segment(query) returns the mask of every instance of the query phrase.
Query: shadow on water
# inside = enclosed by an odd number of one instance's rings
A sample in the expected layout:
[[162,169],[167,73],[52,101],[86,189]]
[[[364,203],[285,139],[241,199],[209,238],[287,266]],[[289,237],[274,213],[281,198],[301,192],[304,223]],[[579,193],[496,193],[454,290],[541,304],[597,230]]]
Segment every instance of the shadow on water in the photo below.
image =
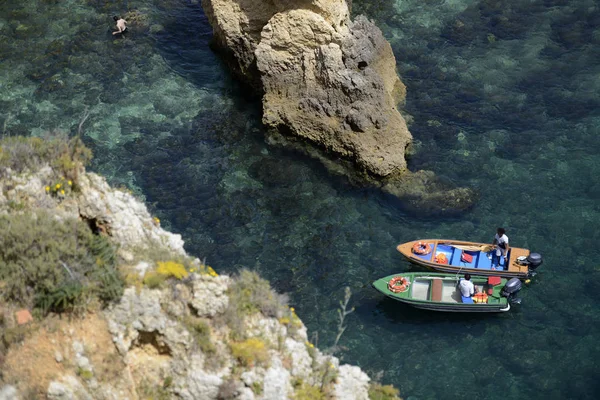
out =
[[[464,329],[464,325],[474,325],[469,331],[470,334],[477,334],[477,326],[481,327],[479,333],[483,333],[485,329],[483,325],[478,325],[482,320],[487,321],[497,317],[502,313],[452,313],[426,310],[422,310],[386,297],[373,304],[370,302],[357,307],[358,313],[361,314],[360,310],[364,307],[365,312],[370,312],[375,316],[385,318],[386,323],[391,324],[398,324],[400,323],[411,326],[425,324],[441,324],[448,325],[446,328],[453,326],[458,326],[460,330]],[[446,335],[450,333],[447,329],[443,329],[443,334]]]
[[199,3],[183,2],[171,9],[165,11],[166,20],[162,30],[154,35],[158,52],[164,57],[171,69],[189,81],[204,87],[225,89],[229,91],[240,90],[235,88],[228,88],[232,83],[231,79],[219,57],[210,50],[210,44],[212,37],[212,29]]

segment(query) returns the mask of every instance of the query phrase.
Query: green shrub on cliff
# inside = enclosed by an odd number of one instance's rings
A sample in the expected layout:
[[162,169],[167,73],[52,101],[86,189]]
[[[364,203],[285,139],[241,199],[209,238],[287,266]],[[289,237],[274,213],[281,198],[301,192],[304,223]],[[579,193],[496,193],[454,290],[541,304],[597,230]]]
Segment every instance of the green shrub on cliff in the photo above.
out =
[[252,367],[257,364],[264,366],[268,366],[269,356],[267,346],[263,340],[256,338],[250,338],[242,342],[235,342],[229,343],[232,355],[242,365],[248,367]]
[[211,329],[209,324],[204,320],[200,318],[193,316],[189,316],[184,319],[184,324],[190,331],[195,340],[202,352],[206,355],[211,355],[216,353],[216,348],[211,339]]
[[382,385],[376,382],[370,384],[369,391],[369,400],[403,400],[399,396],[399,390],[391,385]]
[[327,398],[325,394],[319,387],[310,385],[305,382],[300,380],[294,384],[294,393],[292,397],[293,400],[324,400]]
[[278,294],[272,289],[268,281],[262,278],[255,272],[244,269],[234,278],[234,282],[230,287],[228,291],[229,299],[229,304],[224,316],[227,324],[231,328],[233,337],[237,339],[244,338],[244,321],[245,317],[259,312],[268,317],[275,317],[280,318],[289,313],[287,306],[287,296]]
[[92,158],[92,152],[81,141],[78,137],[70,139],[63,133],[56,133],[52,137],[46,138],[16,136],[3,138],[0,142],[0,172],[8,168],[15,172],[20,173],[26,170],[35,171],[47,164],[53,168],[57,176],[63,176],[76,182],[78,165],[88,165]]
[[287,296],[277,294],[271,287],[269,282],[261,277],[255,272],[249,270],[243,269],[235,279],[234,283],[229,290],[235,299],[238,310],[247,315],[257,312],[262,312],[265,316],[272,317],[280,317],[282,313],[286,308],[287,302]]
[[123,289],[123,282],[115,267],[115,249],[106,238],[93,234],[88,225],[75,218],[61,219],[47,212],[39,211],[31,213],[0,216],[0,300],[11,301],[27,306],[37,306],[45,312],[50,311],[60,312],[73,309],[88,299],[95,298],[105,302],[121,297]]

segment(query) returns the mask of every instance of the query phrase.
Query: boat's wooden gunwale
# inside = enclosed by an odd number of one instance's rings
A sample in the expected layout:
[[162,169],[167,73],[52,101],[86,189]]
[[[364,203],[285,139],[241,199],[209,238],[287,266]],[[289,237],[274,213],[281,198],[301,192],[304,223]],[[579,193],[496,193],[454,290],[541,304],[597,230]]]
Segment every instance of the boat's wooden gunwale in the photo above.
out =
[[529,271],[527,266],[523,266],[516,264],[515,260],[520,256],[528,256],[531,252],[527,249],[515,247],[510,247],[510,262],[507,270],[490,270],[486,269],[470,268],[462,266],[454,266],[446,264],[439,264],[432,261],[428,261],[418,257],[412,253],[412,249],[415,243],[420,242],[432,243],[432,253],[435,254],[438,244],[452,245],[479,246],[489,245],[489,243],[485,243],[446,239],[421,239],[399,244],[396,249],[410,261],[416,264],[425,266],[437,271],[447,273],[464,273],[468,272],[474,275],[489,276],[514,277],[527,278]]

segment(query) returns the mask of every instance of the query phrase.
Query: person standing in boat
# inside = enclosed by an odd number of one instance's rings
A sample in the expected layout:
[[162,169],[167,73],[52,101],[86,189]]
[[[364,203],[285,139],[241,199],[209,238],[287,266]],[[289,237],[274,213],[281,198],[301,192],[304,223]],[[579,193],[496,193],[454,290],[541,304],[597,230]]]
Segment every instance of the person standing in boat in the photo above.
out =
[[498,228],[492,244],[495,247],[492,251],[492,269],[498,268],[500,263],[500,257],[504,258],[505,264],[506,266],[507,262],[507,257],[509,249],[509,240],[505,233],[505,228]]
[[461,292],[462,297],[468,298],[472,296],[475,292],[475,288],[473,283],[470,281],[471,277],[469,273],[465,274],[464,278],[460,280],[459,284],[459,288]]

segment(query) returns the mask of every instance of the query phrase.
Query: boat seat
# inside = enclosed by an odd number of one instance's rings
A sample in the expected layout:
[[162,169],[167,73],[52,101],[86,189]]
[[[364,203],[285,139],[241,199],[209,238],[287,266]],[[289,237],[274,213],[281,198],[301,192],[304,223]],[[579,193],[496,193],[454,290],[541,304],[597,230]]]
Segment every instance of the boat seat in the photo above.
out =
[[442,300],[442,296],[443,282],[442,280],[438,278],[434,278],[432,281],[432,301],[436,302],[440,302]]

